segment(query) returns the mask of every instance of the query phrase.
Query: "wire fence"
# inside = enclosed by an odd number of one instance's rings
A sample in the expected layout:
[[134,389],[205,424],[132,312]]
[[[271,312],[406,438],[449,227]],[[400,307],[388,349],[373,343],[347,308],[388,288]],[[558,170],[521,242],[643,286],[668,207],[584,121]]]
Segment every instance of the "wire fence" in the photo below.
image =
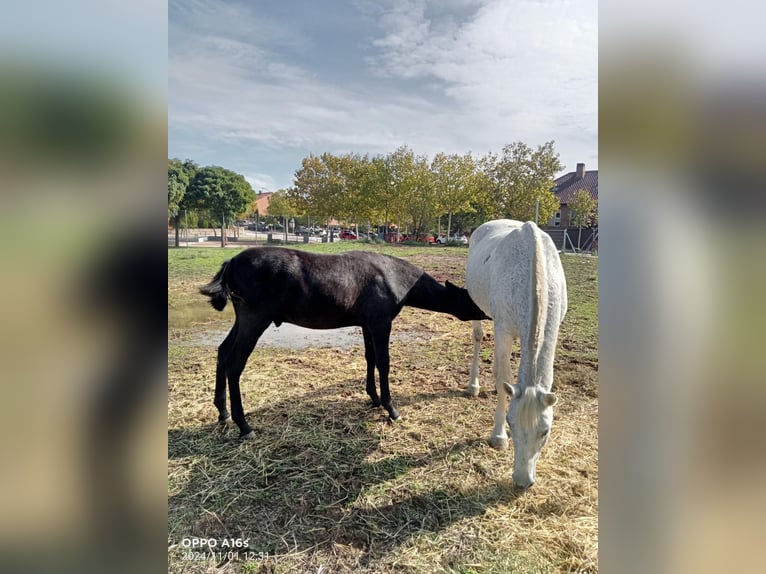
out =
[[[288,244],[336,242],[341,240],[339,234],[319,235],[308,233],[300,233],[286,232],[282,230],[254,231],[241,227],[227,229],[225,243],[232,246],[253,245],[261,243],[277,243]],[[190,229],[180,228],[178,235],[178,246],[213,245],[221,245],[221,228],[196,228]],[[168,229],[168,246],[176,246],[176,229]]]
[[[286,233],[282,230],[264,231],[253,231],[240,227],[228,229],[225,243],[230,246],[240,246],[255,245],[261,243],[274,243],[289,244],[338,242],[342,240],[339,234],[319,235],[308,233]],[[552,239],[559,251],[566,253],[587,253],[598,255],[598,228],[542,228]],[[221,245],[221,230],[214,228],[199,228],[189,229],[181,228],[178,235],[180,246]],[[176,233],[174,229],[168,229],[168,246],[176,246]]]
[[564,253],[589,253],[594,255],[598,253],[598,228],[566,228],[546,227],[541,229],[546,232],[552,239],[557,248]]

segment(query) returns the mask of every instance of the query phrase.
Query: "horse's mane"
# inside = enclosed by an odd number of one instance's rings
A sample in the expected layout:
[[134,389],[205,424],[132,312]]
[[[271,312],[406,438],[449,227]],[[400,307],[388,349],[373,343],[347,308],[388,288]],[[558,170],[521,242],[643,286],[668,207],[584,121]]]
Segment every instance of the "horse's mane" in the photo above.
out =
[[540,404],[537,398],[535,386],[529,384],[524,390],[519,399],[519,405],[517,413],[518,421],[523,429],[527,432],[531,431],[536,427],[537,421],[540,411]]

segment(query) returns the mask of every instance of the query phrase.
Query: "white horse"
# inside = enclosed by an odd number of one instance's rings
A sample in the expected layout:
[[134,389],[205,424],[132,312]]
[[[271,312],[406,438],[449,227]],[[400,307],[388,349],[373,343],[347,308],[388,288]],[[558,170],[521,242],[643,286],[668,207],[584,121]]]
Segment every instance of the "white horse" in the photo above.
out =
[[[566,281],[557,250],[551,238],[531,222],[524,223],[511,220],[495,220],[483,224],[471,235],[466,270],[466,286],[474,302],[493,320],[495,345],[494,371],[497,403],[490,443],[492,447],[502,450],[509,446],[505,423],[510,426],[515,452],[513,479],[518,486],[525,488],[534,484],[537,460],[548,438],[552,423],[554,405],[558,399],[552,392],[554,355],[560,326],[567,309]],[[473,360],[466,395],[476,396],[479,391],[478,363],[483,335],[481,321],[473,321]],[[513,384],[510,359],[512,343],[518,337],[521,342],[521,354],[517,384]],[[513,399],[505,412],[509,397]]]

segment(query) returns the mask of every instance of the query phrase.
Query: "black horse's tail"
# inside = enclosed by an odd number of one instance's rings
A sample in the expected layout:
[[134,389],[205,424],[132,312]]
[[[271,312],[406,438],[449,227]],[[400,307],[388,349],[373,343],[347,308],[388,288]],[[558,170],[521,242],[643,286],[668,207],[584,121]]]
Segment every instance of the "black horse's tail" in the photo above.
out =
[[200,293],[211,298],[210,303],[216,310],[221,311],[225,308],[229,294],[229,290],[227,284],[227,272],[230,259],[223,262],[221,268],[211,282],[200,288]]

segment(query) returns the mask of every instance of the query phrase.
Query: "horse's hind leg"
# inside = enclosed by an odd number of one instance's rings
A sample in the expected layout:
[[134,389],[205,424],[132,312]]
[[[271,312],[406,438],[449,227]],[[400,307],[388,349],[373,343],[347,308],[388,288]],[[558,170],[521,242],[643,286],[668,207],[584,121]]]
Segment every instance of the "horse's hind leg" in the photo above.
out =
[[479,359],[483,337],[482,322],[477,320],[472,322],[473,356],[470,374],[469,383],[465,390],[465,395],[472,397],[478,396],[480,388],[479,373]]
[[391,323],[377,326],[371,330],[375,354],[375,361],[378,369],[380,380],[380,397],[382,406],[388,411],[391,420],[397,420],[400,415],[391,402],[388,379],[390,366],[389,343],[391,328]]
[[381,402],[376,389],[374,373],[375,373],[375,350],[372,335],[367,327],[362,327],[365,349],[365,356],[367,368],[366,381],[366,391],[371,399],[373,407],[379,407]]
[[243,316],[238,319],[238,327],[236,335],[232,342],[230,350],[225,359],[226,374],[228,381],[232,418],[240,430],[240,438],[249,438],[253,436],[251,427],[247,424],[242,406],[239,382],[242,371],[259,338],[270,324],[270,319],[258,316],[253,317]]
[[218,348],[218,352],[216,368],[216,378],[214,400],[214,404],[219,412],[218,423],[223,424],[232,419],[226,407],[226,359],[236,335],[238,326],[236,321],[234,325],[224,340]]

